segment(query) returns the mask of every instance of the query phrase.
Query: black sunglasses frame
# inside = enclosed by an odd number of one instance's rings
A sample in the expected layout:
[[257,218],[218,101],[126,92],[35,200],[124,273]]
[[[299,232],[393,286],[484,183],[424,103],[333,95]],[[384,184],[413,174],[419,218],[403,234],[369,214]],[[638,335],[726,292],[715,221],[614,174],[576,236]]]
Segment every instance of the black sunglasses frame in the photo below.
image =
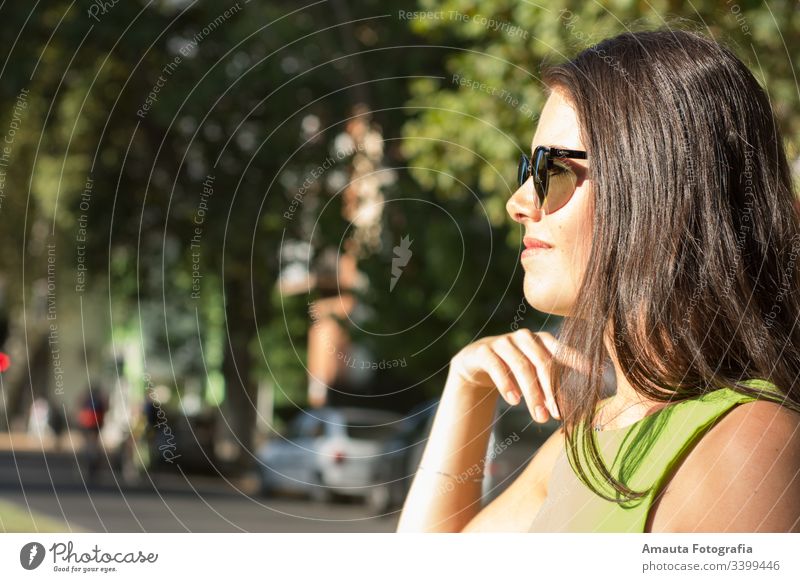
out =
[[548,170],[553,167],[555,159],[587,159],[587,152],[583,151],[544,146],[538,146],[533,151],[532,158],[528,158],[525,154],[521,154],[518,169],[518,182],[520,187],[526,182],[529,177],[533,176],[535,196],[534,202],[537,209],[543,208],[548,193],[549,181],[549,175]]

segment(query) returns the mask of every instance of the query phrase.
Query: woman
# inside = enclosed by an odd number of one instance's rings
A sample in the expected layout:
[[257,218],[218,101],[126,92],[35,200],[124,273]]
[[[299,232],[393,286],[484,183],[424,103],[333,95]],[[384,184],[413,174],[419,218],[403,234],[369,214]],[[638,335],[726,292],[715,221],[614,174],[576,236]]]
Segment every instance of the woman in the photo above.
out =
[[[549,94],[532,141],[533,156],[521,161],[519,187],[507,203],[508,214],[524,228],[524,295],[537,310],[567,317],[559,337],[524,330],[480,339],[454,356],[432,431],[402,513],[397,531],[800,532],[800,352],[798,263],[800,232],[787,160],[767,97],[747,67],[725,48],[699,34],[675,29],[622,34],[583,51],[567,64],[546,67],[543,78]],[[471,478],[483,464],[498,391],[511,405],[524,400],[536,422],[559,418],[563,424],[537,452],[521,475],[487,507],[480,507],[481,480]],[[614,366],[617,394],[602,402],[602,366],[608,357]]]

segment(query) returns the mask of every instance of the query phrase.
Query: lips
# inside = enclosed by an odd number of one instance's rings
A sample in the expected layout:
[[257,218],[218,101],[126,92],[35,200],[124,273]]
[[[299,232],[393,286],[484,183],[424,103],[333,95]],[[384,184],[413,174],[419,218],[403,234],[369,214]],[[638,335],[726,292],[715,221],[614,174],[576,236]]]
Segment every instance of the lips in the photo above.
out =
[[541,240],[531,237],[526,236],[523,240],[526,249],[541,248],[552,248],[552,245]]

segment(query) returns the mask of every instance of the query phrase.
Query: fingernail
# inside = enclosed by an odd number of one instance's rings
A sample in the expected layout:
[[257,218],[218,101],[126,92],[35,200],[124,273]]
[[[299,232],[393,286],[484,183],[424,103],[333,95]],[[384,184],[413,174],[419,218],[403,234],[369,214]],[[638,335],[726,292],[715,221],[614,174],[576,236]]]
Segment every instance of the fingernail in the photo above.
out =
[[518,394],[513,391],[510,391],[506,393],[507,402],[508,401],[511,405],[515,405],[519,403],[519,398]]
[[547,411],[545,407],[541,405],[537,405],[534,410],[535,418],[538,422],[545,422],[547,419]]

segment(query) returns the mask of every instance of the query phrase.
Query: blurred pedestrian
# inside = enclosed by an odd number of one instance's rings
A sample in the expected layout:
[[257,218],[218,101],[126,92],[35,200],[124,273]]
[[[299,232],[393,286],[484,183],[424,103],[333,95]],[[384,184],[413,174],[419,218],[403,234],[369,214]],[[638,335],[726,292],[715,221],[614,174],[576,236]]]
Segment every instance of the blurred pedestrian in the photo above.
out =
[[31,404],[28,421],[28,434],[41,442],[47,435],[49,431],[49,423],[50,409],[49,404],[46,398],[40,396],[35,398]]
[[49,423],[54,439],[54,443],[56,451],[60,451],[62,446],[62,436],[67,427],[67,419],[65,410],[63,404],[59,403],[55,403],[50,407]]
[[103,427],[106,413],[108,408],[108,400],[101,388],[89,389],[81,401],[78,414],[78,424],[83,434],[85,443],[84,448],[86,459],[87,474],[89,481],[95,481],[100,468],[100,460],[102,449],[100,438],[100,433]]

